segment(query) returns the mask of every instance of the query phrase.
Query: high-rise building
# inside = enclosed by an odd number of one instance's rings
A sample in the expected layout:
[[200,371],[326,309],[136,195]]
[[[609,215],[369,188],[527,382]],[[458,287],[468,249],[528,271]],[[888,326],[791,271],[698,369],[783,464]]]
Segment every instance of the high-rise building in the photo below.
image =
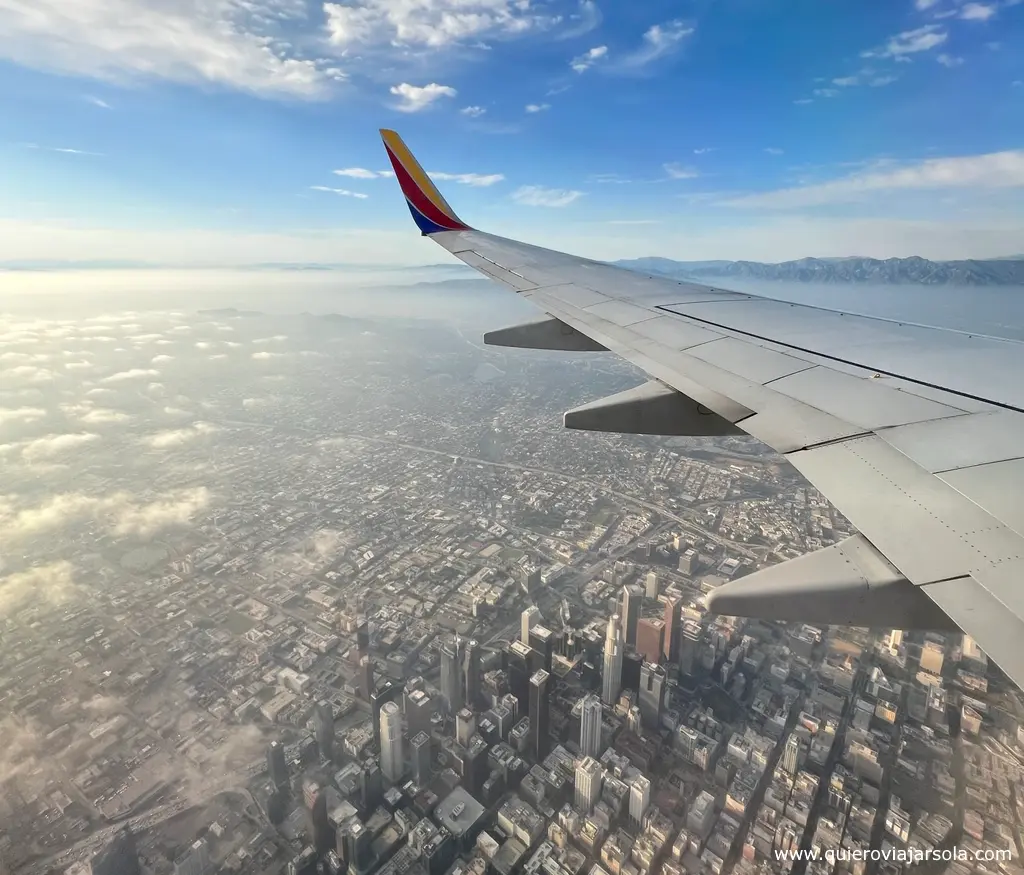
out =
[[588,756],[579,761],[576,766],[574,780],[575,788],[575,807],[583,814],[590,814],[600,797],[604,775],[602,765],[594,758]]
[[92,875],[141,875],[141,870],[135,838],[130,828],[126,826],[99,852],[90,861]]
[[464,665],[465,687],[465,695],[464,704],[473,709],[481,707],[481,686],[482,682],[481,661],[481,649],[477,640],[470,640],[465,647]]
[[372,849],[372,836],[369,829],[355,816],[347,820],[339,830],[336,838],[338,854],[347,865],[347,872],[351,875],[364,875],[371,870],[376,861]]
[[511,716],[512,726],[524,712],[520,710],[518,699],[511,693],[507,693],[501,700],[500,704],[509,710]]
[[532,671],[544,670],[550,673],[551,669],[556,636],[552,631],[543,625],[537,624],[530,629],[528,642],[530,647],[536,655],[532,659]]
[[629,811],[630,819],[638,826],[642,825],[644,816],[650,804],[651,783],[649,779],[642,775],[635,775],[632,780],[630,786]]
[[792,775],[796,775],[799,770],[800,762],[800,749],[801,747],[799,738],[795,733],[791,733],[788,737],[783,751],[781,763],[784,770]]
[[440,647],[441,659],[441,693],[445,701],[450,714],[455,714],[463,705],[463,643],[460,637],[456,635],[454,639],[444,642]]
[[506,649],[506,671],[508,675],[511,693],[518,702],[518,715],[527,715],[529,711],[529,682],[531,675],[532,650],[528,645],[518,641],[512,641]]
[[313,716],[314,731],[321,759],[331,762],[333,758],[334,738],[335,734],[333,706],[328,702],[320,702],[316,705]]
[[620,602],[620,611],[623,627],[623,641],[625,645],[635,646],[637,630],[643,596],[643,591],[637,586],[632,584],[623,587]]
[[701,625],[693,620],[687,620],[682,623],[678,656],[678,664],[680,673],[684,675],[692,675],[697,664],[697,659],[702,633]]
[[424,732],[419,732],[410,740],[413,775],[416,782],[422,786],[431,778],[431,744],[430,737]]
[[388,679],[375,691],[370,698],[375,749],[379,751],[381,743],[380,732],[380,717],[381,709],[385,703],[397,701],[401,696],[403,691],[401,686]]
[[212,868],[212,864],[206,840],[199,838],[174,862],[174,875],[208,875]]
[[888,648],[894,652],[898,651],[903,642],[904,634],[903,630],[899,629],[894,629],[890,631],[888,642]]
[[660,666],[645,661],[641,669],[638,703],[640,708],[642,721],[645,727],[652,729],[656,729],[660,726],[665,692],[666,671]]
[[369,655],[364,654],[359,659],[359,671],[358,675],[361,694],[368,702],[372,696],[375,688],[373,665],[372,660]]
[[598,757],[602,751],[602,707],[600,698],[590,693],[582,701],[580,748],[583,756]]
[[267,749],[267,769],[271,780],[276,788],[286,787],[289,782],[289,775],[284,746],[279,741],[272,741]]
[[941,675],[944,659],[944,652],[943,647],[931,641],[926,641],[922,647],[920,661],[920,666],[923,670],[936,675]]
[[521,626],[520,639],[523,644],[529,645],[529,634],[533,626],[538,625],[541,621],[541,617],[539,609],[536,605],[531,605],[522,612],[521,617]]
[[694,549],[690,548],[683,552],[678,561],[678,570],[683,574],[687,576],[692,576],[697,569],[698,561],[698,554]]
[[656,600],[659,594],[659,579],[657,570],[650,570],[646,577],[646,584],[645,595],[647,599]]
[[367,618],[364,616],[358,618],[356,628],[357,651],[360,657],[369,654],[370,644],[369,628]]
[[626,716],[626,730],[639,737],[642,736],[643,727],[641,713],[639,706],[633,705],[629,710]]
[[548,755],[549,748],[550,705],[548,687],[550,674],[543,669],[534,673],[530,681],[530,715],[531,752],[538,763]]
[[434,700],[429,693],[421,689],[406,693],[405,700],[406,720],[410,737],[419,733],[423,732],[429,735],[432,729],[432,718],[435,708]]
[[404,770],[404,754],[402,740],[402,732],[401,713],[398,705],[393,702],[387,702],[382,706],[380,720],[381,752],[381,768],[386,778],[392,783],[397,783]]
[[665,624],[663,619],[659,617],[652,618],[641,618],[638,623],[635,648],[648,662],[657,663],[661,661],[664,644]]
[[616,614],[609,618],[605,641],[602,678],[602,701],[608,705],[614,705],[621,689],[623,645],[620,615]]
[[378,761],[374,758],[366,761],[360,773],[360,801],[362,808],[365,812],[373,811],[380,803],[383,793],[383,778]]
[[678,660],[679,640],[681,632],[681,616],[679,599],[670,596],[665,598],[663,619],[664,623],[664,633],[663,656],[669,664],[675,664]]
[[470,739],[476,732],[477,722],[474,712],[467,708],[463,708],[456,714],[456,735],[459,745],[468,746]]

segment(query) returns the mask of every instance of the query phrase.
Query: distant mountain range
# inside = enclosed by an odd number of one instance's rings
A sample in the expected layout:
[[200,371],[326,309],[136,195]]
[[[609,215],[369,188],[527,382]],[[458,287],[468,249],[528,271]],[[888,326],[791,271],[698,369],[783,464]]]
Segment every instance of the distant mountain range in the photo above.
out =
[[657,257],[650,257],[616,261],[615,265],[638,271],[663,275],[676,279],[743,278],[777,281],[817,283],[915,284],[973,286],[993,285],[1024,286],[1024,255],[983,260],[933,261],[918,257],[879,259],[860,257],[832,258],[807,258],[774,264],[748,261],[697,261],[687,262]]

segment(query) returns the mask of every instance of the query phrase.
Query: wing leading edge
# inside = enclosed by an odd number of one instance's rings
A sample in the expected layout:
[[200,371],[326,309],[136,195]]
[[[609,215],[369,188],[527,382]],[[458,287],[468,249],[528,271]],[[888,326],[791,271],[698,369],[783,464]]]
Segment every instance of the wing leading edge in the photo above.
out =
[[456,216],[395,132],[381,133],[410,210],[421,232],[477,271],[530,300],[546,314],[543,319],[488,334],[489,343],[540,349],[612,351],[649,373],[652,382],[566,413],[567,427],[635,433],[706,435],[747,432],[785,456],[861,532],[847,541],[719,587],[709,597],[709,608],[720,613],[804,622],[906,628],[959,628],[976,639],[1018,686],[1024,686],[1024,586],[1024,382],[1024,344],[783,302],[708,286],[645,275],[477,231]]

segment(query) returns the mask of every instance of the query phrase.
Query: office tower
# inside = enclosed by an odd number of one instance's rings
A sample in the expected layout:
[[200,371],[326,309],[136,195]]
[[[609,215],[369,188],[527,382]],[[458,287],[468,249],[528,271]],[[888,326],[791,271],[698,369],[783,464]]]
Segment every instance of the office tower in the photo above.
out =
[[674,664],[678,661],[679,639],[681,632],[681,622],[680,601],[673,597],[665,597],[663,613],[664,631],[663,656],[669,664]]
[[209,852],[206,841],[200,837],[174,863],[174,875],[207,875],[212,868]]
[[633,705],[629,710],[626,716],[626,730],[639,737],[642,737],[642,721],[641,712],[639,706]]
[[888,649],[895,654],[903,644],[904,631],[900,629],[894,629],[890,631],[888,638]]
[[267,749],[267,769],[271,780],[276,788],[288,787],[289,782],[289,775],[284,746],[279,741],[272,741]]
[[402,742],[402,729],[400,708],[393,702],[389,701],[382,706],[380,718],[381,753],[381,769],[388,780],[392,783],[397,783],[404,770],[404,754]]
[[644,775],[637,775],[632,780],[630,788],[629,813],[631,819],[638,827],[643,825],[643,818],[650,803],[651,782]]
[[359,660],[359,666],[358,677],[361,696],[369,701],[375,688],[373,664],[371,657],[367,655],[362,655]]
[[512,641],[506,649],[506,671],[508,675],[511,693],[517,701],[517,715],[525,715],[529,714],[529,682],[531,674],[531,658],[533,651],[528,645],[518,641]]
[[516,722],[521,713],[518,700],[513,694],[509,693],[502,697],[500,704],[510,711],[512,726]]
[[322,759],[329,762],[333,760],[333,751],[335,731],[333,706],[327,702],[321,702],[316,705],[313,716],[314,730],[319,752]]
[[500,668],[488,671],[483,674],[482,689],[483,698],[492,705],[498,703],[504,695],[509,692],[508,676],[504,668]]
[[327,806],[328,797],[326,792],[320,792],[309,812],[309,824],[314,846],[318,854],[325,854],[336,845],[336,832],[328,813]]
[[141,870],[135,838],[129,827],[126,826],[107,844],[105,848],[95,855],[90,862],[92,875],[141,875]]
[[698,559],[698,554],[692,548],[687,550],[679,557],[678,564],[678,570],[683,574],[687,576],[692,576],[697,569]]
[[800,741],[798,737],[794,732],[788,736],[782,756],[782,768],[791,775],[795,775],[799,771],[800,749]]
[[370,640],[368,622],[365,617],[360,617],[357,622],[356,633],[358,655],[361,657],[369,654],[369,644]]
[[535,760],[539,762],[547,756],[549,749],[550,705],[548,689],[550,674],[543,669],[534,673],[530,680],[530,714],[531,750]]
[[659,665],[646,662],[642,665],[639,689],[639,706],[644,727],[656,730],[660,725],[664,701],[666,674],[665,670]]
[[360,774],[360,801],[363,811],[368,812],[373,811],[380,803],[383,793],[383,778],[377,759],[369,759],[364,764]]
[[628,645],[635,645],[636,641],[637,626],[639,621],[643,594],[642,590],[636,585],[623,586],[621,598],[620,609],[623,626],[623,644]]
[[580,741],[580,748],[583,756],[597,757],[601,753],[602,731],[602,708],[600,698],[595,695],[591,694],[584,697],[582,704]]
[[321,794],[321,786],[314,780],[308,779],[303,782],[303,801],[307,809],[312,809]]
[[937,675],[941,675],[944,658],[944,652],[943,647],[931,641],[926,641],[922,648],[920,660],[920,668],[925,671]]
[[380,730],[380,715],[382,706],[388,702],[393,702],[400,698],[402,691],[402,687],[388,679],[379,688],[375,690],[370,699],[375,749],[379,752],[381,743]]
[[411,748],[411,757],[413,773],[416,782],[422,786],[428,781],[431,775],[431,743],[430,738],[425,732],[420,732],[411,738],[410,744]]
[[371,870],[375,862],[372,846],[372,836],[368,828],[356,817],[351,817],[343,823],[337,834],[336,842],[337,852],[347,867],[348,875],[364,875]]
[[468,746],[470,739],[476,732],[476,718],[473,712],[467,708],[463,708],[456,714],[456,735],[458,743],[465,747]]
[[644,660],[643,656],[632,649],[628,649],[623,653],[621,678],[620,683],[620,689],[639,690],[641,671]]
[[586,815],[592,812],[600,796],[604,774],[602,766],[595,758],[586,756],[576,765],[574,780],[575,788],[575,806],[579,812]]
[[523,644],[529,645],[529,634],[532,627],[540,623],[541,619],[539,610],[536,605],[532,605],[524,610],[521,615],[521,630],[520,639]]
[[421,732],[429,735],[432,730],[432,718],[435,708],[434,701],[430,694],[420,688],[407,693],[405,697],[406,720],[410,737]]
[[475,709],[481,707],[481,686],[482,682],[481,663],[481,649],[477,640],[471,640],[466,644],[464,662],[465,684],[465,704],[469,707]]
[[655,618],[641,618],[638,623],[635,648],[648,662],[657,663],[661,661],[664,645],[665,623],[661,617]]
[[684,535],[676,533],[673,537],[673,550],[677,552],[681,552],[686,550],[688,546],[688,542],[686,540]]
[[678,657],[679,672],[684,675],[693,675],[697,663],[697,658],[702,632],[701,626],[695,620],[687,620],[682,623]]
[[656,600],[659,594],[659,580],[657,571],[651,570],[646,577],[646,586],[645,595],[647,599]]
[[529,634],[529,645],[536,655],[532,657],[531,667],[533,671],[543,670],[550,673],[556,635],[545,626],[537,624],[531,628]]
[[620,616],[616,614],[609,618],[606,636],[603,662],[602,683],[602,701],[608,705],[614,705],[621,689],[623,646]]
[[444,642],[441,647],[441,693],[445,701],[450,714],[455,714],[463,705],[463,690],[462,667],[464,650],[462,641],[457,634],[454,639]]

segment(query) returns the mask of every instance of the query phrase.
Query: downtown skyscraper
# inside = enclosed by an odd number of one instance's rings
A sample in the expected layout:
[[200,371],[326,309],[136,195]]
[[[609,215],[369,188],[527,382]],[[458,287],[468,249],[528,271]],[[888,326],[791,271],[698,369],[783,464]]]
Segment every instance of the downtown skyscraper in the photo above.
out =
[[624,645],[622,633],[621,618],[619,614],[614,614],[609,618],[605,642],[602,677],[602,700],[609,705],[613,705],[617,699],[621,688],[623,653]]

